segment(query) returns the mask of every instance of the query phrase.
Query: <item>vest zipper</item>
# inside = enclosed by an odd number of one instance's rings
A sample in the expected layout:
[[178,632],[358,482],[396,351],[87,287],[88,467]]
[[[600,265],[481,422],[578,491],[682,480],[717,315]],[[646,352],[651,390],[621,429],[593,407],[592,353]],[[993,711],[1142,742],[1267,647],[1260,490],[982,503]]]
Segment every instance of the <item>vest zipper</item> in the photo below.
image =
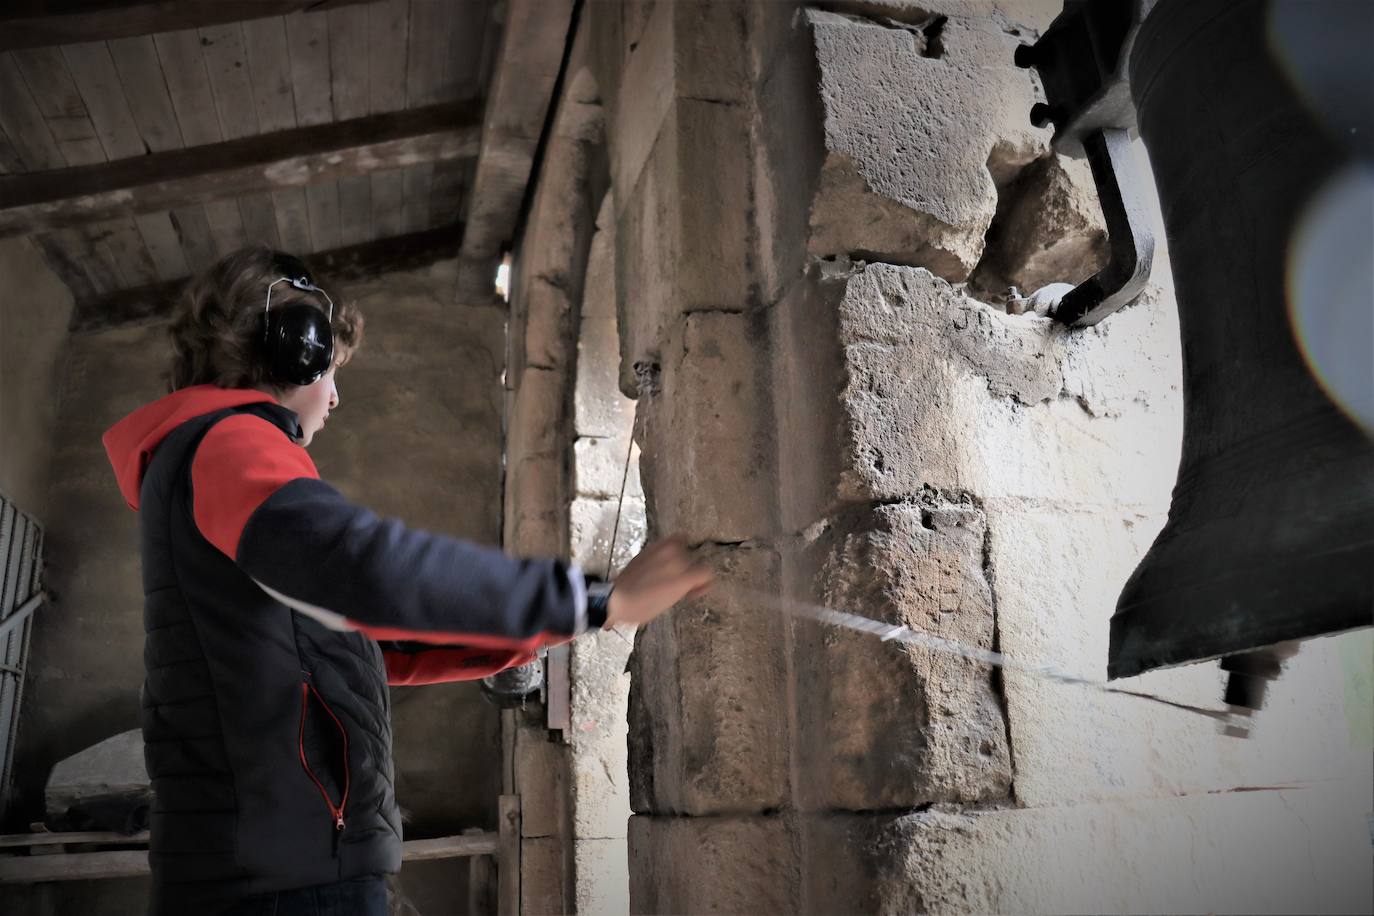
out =
[[[318,788],[334,822],[335,831],[334,844],[336,854],[339,836],[345,827],[344,813],[350,788],[350,774],[348,752],[348,735],[342,724],[327,703],[309,680],[310,675],[307,671],[306,680],[302,682],[302,708],[298,739],[298,745],[301,762],[307,774]],[[334,805],[321,781],[312,770],[307,758],[304,745],[304,735],[309,698],[312,693],[331,718],[340,732],[343,744],[344,784],[340,801],[338,807]]]

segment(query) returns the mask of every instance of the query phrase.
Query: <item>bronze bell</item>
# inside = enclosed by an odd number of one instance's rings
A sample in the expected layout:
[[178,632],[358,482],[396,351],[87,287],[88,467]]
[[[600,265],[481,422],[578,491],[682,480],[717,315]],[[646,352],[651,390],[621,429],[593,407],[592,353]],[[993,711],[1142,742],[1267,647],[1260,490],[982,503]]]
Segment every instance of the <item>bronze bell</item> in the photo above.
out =
[[[1070,2],[1038,44],[1017,58],[1043,75],[1057,148],[1072,152],[1095,130],[1137,128],[1149,155],[1162,207],[1175,281],[1183,350],[1184,442],[1168,522],[1122,591],[1111,625],[1108,674],[1115,678],[1374,624],[1374,447],[1369,428],[1374,376],[1374,180],[1370,178],[1374,107],[1363,44],[1374,31],[1374,4],[1237,1]],[[1099,296],[1062,317],[1080,324],[1104,318]],[[1124,105],[1119,83],[1127,69],[1131,104]],[[1080,59],[1090,46],[1097,60]]]

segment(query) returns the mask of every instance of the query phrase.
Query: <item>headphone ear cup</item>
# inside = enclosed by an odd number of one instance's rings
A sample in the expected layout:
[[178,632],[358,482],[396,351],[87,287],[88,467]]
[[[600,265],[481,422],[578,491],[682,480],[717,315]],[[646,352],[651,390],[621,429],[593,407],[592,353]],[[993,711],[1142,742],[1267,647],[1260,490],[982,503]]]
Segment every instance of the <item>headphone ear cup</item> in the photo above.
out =
[[332,365],[334,352],[332,331],[328,317],[320,310],[310,305],[298,304],[273,309],[267,314],[264,338],[266,366],[271,379],[276,383],[303,386],[312,384],[324,375]]

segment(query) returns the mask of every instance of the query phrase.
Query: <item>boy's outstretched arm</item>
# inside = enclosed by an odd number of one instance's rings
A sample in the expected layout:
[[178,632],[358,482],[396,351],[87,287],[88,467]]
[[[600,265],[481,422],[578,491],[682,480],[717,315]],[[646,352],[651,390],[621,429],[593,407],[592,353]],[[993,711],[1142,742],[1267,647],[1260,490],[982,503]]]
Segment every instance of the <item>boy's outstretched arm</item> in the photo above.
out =
[[[547,642],[564,640],[587,628],[607,623],[589,605],[585,580],[577,570],[555,559],[514,559],[496,549],[412,529],[354,504],[319,478],[310,457],[267,420],[240,414],[217,423],[202,440],[192,464],[193,514],[202,534],[279,600],[333,627],[359,630],[379,640],[414,640],[526,655]],[[649,550],[636,570],[626,569],[626,595],[612,594],[608,609],[612,622],[645,622],[709,582],[709,574],[692,564],[678,542],[664,542],[666,546]]]

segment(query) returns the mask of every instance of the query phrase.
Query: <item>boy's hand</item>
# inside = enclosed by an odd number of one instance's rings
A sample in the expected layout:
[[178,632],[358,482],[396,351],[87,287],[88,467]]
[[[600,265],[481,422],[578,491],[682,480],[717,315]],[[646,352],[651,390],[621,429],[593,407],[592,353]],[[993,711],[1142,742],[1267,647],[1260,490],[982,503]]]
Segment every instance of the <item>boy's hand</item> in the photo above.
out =
[[713,575],[707,568],[693,561],[687,550],[685,541],[677,536],[650,543],[630,561],[616,579],[608,601],[606,628],[621,624],[640,625],[650,621],[667,611],[680,600],[706,593],[713,581]]

